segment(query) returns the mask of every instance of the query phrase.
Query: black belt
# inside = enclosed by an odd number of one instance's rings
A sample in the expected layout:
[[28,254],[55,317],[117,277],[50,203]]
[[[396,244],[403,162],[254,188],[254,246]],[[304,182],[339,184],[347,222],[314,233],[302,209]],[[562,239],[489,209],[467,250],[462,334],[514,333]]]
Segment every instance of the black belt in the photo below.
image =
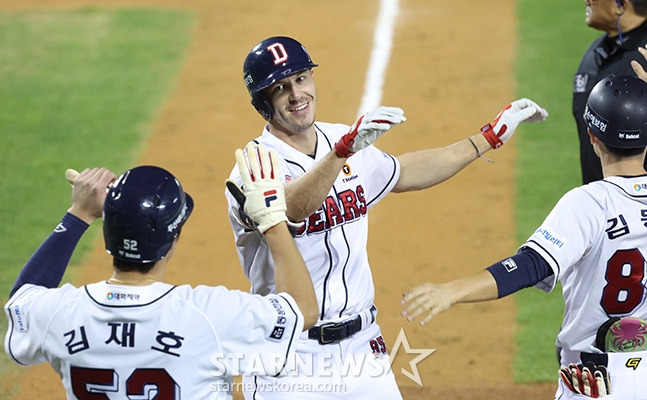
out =
[[[342,322],[330,323],[326,323],[313,327],[308,330],[308,338],[310,339],[317,340],[321,344],[331,344],[336,343],[353,335],[362,329],[362,320],[361,316],[357,316],[356,318]],[[374,322],[376,309],[374,305],[371,308],[371,322]]]
[[593,353],[589,353],[583,352],[581,353],[580,354],[580,358],[583,363],[590,362],[592,362],[596,365],[608,366],[608,355],[605,353],[601,354]]

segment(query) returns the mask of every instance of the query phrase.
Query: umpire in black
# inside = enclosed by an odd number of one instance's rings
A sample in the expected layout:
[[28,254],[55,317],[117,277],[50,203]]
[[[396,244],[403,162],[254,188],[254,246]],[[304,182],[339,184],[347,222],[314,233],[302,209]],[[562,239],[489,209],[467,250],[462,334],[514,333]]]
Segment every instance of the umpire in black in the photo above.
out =
[[600,159],[596,156],[590,143],[586,125],[583,116],[587,99],[592,89],[598,81],[610,75],[634,75],[633,70],[630,64],[631,60],[641,60],[642,66],[646,67],[647,63],[638,51],[638,47],[647,44],[647,0],[586,0],[586,23],[589,27],[606,32],[593,42],[583,56],[576,74],[574,78],[572,110],[577,125],[580,147],[580,160],[583,184],[602,179],[602,173]]

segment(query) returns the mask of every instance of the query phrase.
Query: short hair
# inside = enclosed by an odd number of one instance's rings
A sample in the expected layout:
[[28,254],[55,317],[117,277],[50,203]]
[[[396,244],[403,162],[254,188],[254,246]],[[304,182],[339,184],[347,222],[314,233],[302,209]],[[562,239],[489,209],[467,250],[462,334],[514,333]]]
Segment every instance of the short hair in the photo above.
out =
[[113,258],[113,267],[117,270],[121,272],[138,272],[143,274],[147,273],[155,266],[156,262],[145,263],[131,262],[123,261]]
[[646,147],[632,148],[621,148],[604,145],[605,144],[601,142],[608,150],[612,154],[616,156],[624,158],[639,155],[643,153]]
[[628,0],[633,3],[633,7],[636,14],[642,16],[646,16],[647,18],[647,0]]

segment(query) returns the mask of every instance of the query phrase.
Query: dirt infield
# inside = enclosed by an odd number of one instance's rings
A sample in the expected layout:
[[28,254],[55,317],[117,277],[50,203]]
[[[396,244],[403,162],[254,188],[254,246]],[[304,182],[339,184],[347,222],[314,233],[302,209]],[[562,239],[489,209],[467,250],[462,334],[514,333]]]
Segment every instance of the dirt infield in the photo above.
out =
[[[151,128],[154,132],[139,164],[157,164],[174,172],[197,202],[194,213],[183,232],[183,238],[167,277],[171,283],[207,284],[249,289],[238,263],[226,214],[223,183],[233,165],[233,150],[260,134],[263,122],[250,105],[241,77],[242,60],[252,46],[265,37],[280,34],[296,37],[304,43],[319,66],[314,74],[319,93],[318,120],[352,123],[360,103],[378,3],[370,0],[304,2],[287,0],[274,4],[249,0],[227,2],[204,0],[104,0],[100,6],[163,7],[194,10],[198,18],[195,34],[175,90]],[[419,282],[447,280],[480,269],[510,253],[516,247],[513,238],[513,167],[515,154],[514,139],[500,151],[489,153],[495,164],[479,160],[451,180],[429,191],[389,196],[372,211],[369,250],[375,281],[380,322],[387,342],[392,344],[403,327],[412,348],[433,348],[438,350],[418,365],[423,388],[401,373],[415,355],[398,353],[393,366],[405,399],[494,399],[513,398],[552,399],[554,384],[514,386],[510,362],[514,351],[515,311],[513,299],[474,305],[462,305],[442,315],[425,328],[406,323],[399,315],[401,293]],[[514,0],[492,0],[488,2],[431,2],[424,0],[402,0],[394,48],[382,103],[404,108],[408,122],[379,140],[380,148],[396,155],[424,147],[445,145],[474,133],[513,98],[512,63],[514,59]],[[64,399],[58,378],[47,364],[30,368],[15,399]],[[0,7],[6,11],[15,9],[96,6],[94,0],[22,0],[18,2],[0,0]],[[82,284],[108,277],[110,261],[98,242],[77,283]]]

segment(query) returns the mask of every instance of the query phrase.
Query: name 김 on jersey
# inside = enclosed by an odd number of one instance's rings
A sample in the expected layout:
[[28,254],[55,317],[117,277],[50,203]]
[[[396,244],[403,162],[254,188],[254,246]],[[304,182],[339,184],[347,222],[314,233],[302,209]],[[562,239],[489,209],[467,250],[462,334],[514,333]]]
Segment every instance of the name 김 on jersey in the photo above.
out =
[[535,233],[540,235],[547,241],[552,244],[556,247],[561,248],[565,245],[565,241],[559,238],[547,230],[548,229],[538,228]]

